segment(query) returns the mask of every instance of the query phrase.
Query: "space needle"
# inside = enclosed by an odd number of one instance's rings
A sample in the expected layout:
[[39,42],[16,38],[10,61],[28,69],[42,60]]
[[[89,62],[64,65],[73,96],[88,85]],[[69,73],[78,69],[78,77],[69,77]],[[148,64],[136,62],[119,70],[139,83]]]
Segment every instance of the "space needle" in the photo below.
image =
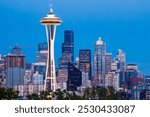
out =
[[56,17],[55,16],[54,11],[53,13],[52,5],[50,5],[50,12],[47,14],[48,15],[39,21],[43,24],[41,25],[44,25],[46,30],[46,34],[48,46],[48,54],[47,59],[46,70],[45,79],[44,90],[47,91],[51,91],[49,90],[55,91],[56,89],[56,77],[55,68],[54,53],[54,44],[56,32],[56,27],[63,21],[60,18]]

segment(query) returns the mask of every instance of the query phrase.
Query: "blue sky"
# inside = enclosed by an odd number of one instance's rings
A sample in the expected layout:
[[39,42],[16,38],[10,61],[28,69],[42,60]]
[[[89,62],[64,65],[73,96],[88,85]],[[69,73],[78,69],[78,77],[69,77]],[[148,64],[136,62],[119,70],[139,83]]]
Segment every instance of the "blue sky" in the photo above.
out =
[[23,51],[26,55],[26,60],[33,62],[35,61],[35,54],[37,50],[37,44],[40,42],[46,41],[45,28],[40,24],[39,20],[45,16],[49,11],[49,4],[52,3],[55,14],[63,20],[63,23],[57,29],[56,39],[55,44],[55,51],[57,51],[56,57],[56,65],[58,59],[61,55],[61,45],[63,41],[64,35],[63,36],[64,30],[69,29],[74,30],[75,36],[75,55],[78,56],[78,49],[89,49],[94,50],[94,45],[99,36],[106,42],[107,46],[107,52],[112,52],[114,56],[119,48],[126,52],[127,59],[127,63],[135,63],[139,65],[139,69],[146,74],[150,74],[150,56],[149,52],[150,48],[149,44],[150,42],[150,0],[24,0],[0,0],[0,42],[1,40],[0,49],[0,53],[7,54],[14,45],[18,44],[22,47]]

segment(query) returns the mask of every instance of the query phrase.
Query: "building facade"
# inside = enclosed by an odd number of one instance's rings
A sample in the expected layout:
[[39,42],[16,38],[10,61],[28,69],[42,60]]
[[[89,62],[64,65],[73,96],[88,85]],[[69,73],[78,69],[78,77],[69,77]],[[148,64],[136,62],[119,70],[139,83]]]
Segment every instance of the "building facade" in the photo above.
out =
[[109,72],[111,72],[111,68],[112,58],[112,53],[106,53],[106,74]]
[[71,30],[65,30],[64,33],[64,43],[62,45],[62,54],[65,53],[67,54],[65,55],[70,54],[71,54],[71,61],[73,64],[74,60],[74,32]]
[[114,60],[114,61],[117,65],[117,70],[120,74],[119,84],[121,89],[122,87],[122,89],[126,87],[124,86],[125,84],[125,78],[126,64],[126,57],[125,52],[124,52],[120,49],[118,49],[118,52]]
[[47,62],[48,48],[48,44],[45,42],[41,43],[39,43],[38,46],[38,52],[36,54],[36,62],[45,62],[46,63]]
[[88,73],[88,79],[91,80],[93,80],[91,78],[93,77],[91,76],[92,74],[91,68],[92,70],[91,65],[91,50],[80,50],[79,53],[79,70],[85,73]]
[[14,88],[16,84],[17,85],[22,85],[24,83],[25,67],[25,56],[22,52],[21,48],[18,46],[16,46],[12,49],[11,53],[7,54],[6,59],[6,86],[10,88]]
[[105,80],[106,66],[106,46],[105,42],[103,42],[101,38],[99,38],[95,45],[94,50],[94,84],[102,86],[106,85],[105,84]]
[[69,63],[68,66],[68,75],[67,86],[67,90],[70,91],[77,91],[78,87],[80,87],[82,84],[82,72],[73,65],[74,64]]

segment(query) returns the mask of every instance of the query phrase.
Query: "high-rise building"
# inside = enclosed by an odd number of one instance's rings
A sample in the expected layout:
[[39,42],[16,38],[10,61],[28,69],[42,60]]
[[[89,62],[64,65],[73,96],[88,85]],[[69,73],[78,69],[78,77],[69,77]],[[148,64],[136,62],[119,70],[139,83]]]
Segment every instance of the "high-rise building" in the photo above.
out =
[[40,63],[41,62],[37,63],[32,63],[32,68],[31,68],[34,73],[38,72],[38,74],[43,75],[44,79],[45,78],[46,68],[46,64],[42,62]]
[[46,63],[47,61],[47,55],[48,51],[43,51],[45,50],[38,52],[36,54],[36,62],[42,62]]
[[71,57],[71,53],[62,53],[62,56],[59,60],[59,68],[63,67],[63,68],[68,66],[69,61],[71,64],[72,62]]
[[126,69],[129,70],[134,70],[138,71],[138,66],[135,64],[127,64]]
[[27,70],[31,70],[32,63],[28,62],[26,62],[25,65],[25,69]]
[[48,44],[45,42],[41,43],[39,43],[38,46],[38,52],[36,54],[36,62],[42,62],[46,63],[47,61],[48,48]]
[[79,70],[79,57],[76,57],[76,66]]
[[73,64],[74,60],[74,32],[71,30],[65,30],[64,33],[64,43],[62,45],[62,53],[71,54],[71,60]]
[[44,80],[43,75],[40,75],[37,71],[34,75],[33,73],[33,77],[32,80],[33,84],[42,85],[44,84]]
[[106,66],[106,46],[105,42],[103,42],[101,38],[99,38],[96,43],[95,45],[94,52],[94,85],[96,82],[96,85],[104,86],[105,84],[105,80]]
[[118,61],[118,66],[117,64],[118,69],[121,69],[119,70],[125,72],[126,68],[126,59],[125,52],[124,52],[120,49],[118,49],[118,52],[115,58],[115,61]]
[[45,83],[44,87],[45,85],[44,89],[49,91],[50,90],[55,91],[56,89],[56,76],[55,69],[54,54],[54,43],[56,31],[56,27],[62,22],[61,19],[60,20],[57,16],[56,18],[54,12],[53,14],[52,5],[50,8],[50,11],[47,16],[43,18],[40,22],[43,24],[41,25],[44,25],[46,29],[47,40],[48,46],[48,53],[47,62],[45,79]]
[[74,64],[69,63],[68,66],[68,74],[67,89],[69,91],[77,91],[77,88],[81,86],[82,84],[82,72],[73,65]]
[[57,81],[60,82],[67,82],[68,78],[68,69],[64,69],[66,68],[62,69],[59,69],[58,72]]
[[0,84],[1,86],[5,85],[5,75],[6,71],[5,58],[4,56],[0,55]]
[[15,46],[12,50],[11,53],[7,54],[6,59],[6,83],[7,87],[12,88],[16,87],[14,86],[17,85],[22,85],[24,81],[25,69],[25,56],[22,52],[21,48],[19,46]]
[[88,73],[88,79],[91,80],[91,76],[92,78],[91,73],[91,50],[80,50],[79,53],[79,70],[85,73]]
[[112,58],[112,53],[106,53],[106,73],[111,72],[111,68]]
[[145,89],[150,90],[150,76],[145,76],[144,81],[145,79],[144,83],[145,81]]
[[67,86],[68,74],[68,69],[66,68],[61,68],[58,70],[57,79],[57,88],[61,89],[62,90],[67,90]]
[[5,60],[2,56],[1,54],[0,56],[0,75],[3,76],[4,75],[5,65]]
[[48,50],[48,46],[47,42],[41,42],[43,43],[39,43],[38,46],[38,52],[43,51],[47,51]]
[[120,76],[119,80],[119,84],[120,88],[123,88],[121,89],[125,90],[125,78],[126,64],[126,59],[125,52],[124,52],[120,49],[118,49],[118,52],[114,60],[114,64],[115,62],[117,66],[117,71],[119,72]]
[[130,78],[129,81],[129,89],[131,89],[127,92],[131,95],[131,99],[138,100],[140,99],[140,94],[143,92],[144,88],[144,79],[142,78]]
[[126,89],[130,89],[130,79],[133,78],[137,78],[138,76],[138,66],[135,64],[128,64],[126,67],[125,75],[125,79],[124,84]]
[[119,91],[119,73],[113,72],[108,72],[105,77],[105,87],[112,86],[113,87],[115,91]]

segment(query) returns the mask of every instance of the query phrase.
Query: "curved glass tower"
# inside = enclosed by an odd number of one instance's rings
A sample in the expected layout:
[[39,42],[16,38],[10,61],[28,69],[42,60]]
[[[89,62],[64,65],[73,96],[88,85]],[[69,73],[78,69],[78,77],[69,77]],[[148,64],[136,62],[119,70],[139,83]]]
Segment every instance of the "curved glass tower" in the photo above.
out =
[[44,25],[46,29],[46,33],[48,46],[48,53],[47,62],[46,71],[45,80],[44,89],[48,91],[52,90],[53,91],[57,90],[56,89],[56,79],[55,68],[54,53],[54,42],[55,38],[56,30],[57,25],[60,25],[61,21],[62,23],[61,19],[57,18],[53,12],[52,8],[52,4],[50,7],[50,12],[47,14],[48,15],[39,21],[43,24],[41,25]]
[[101,38],[99,38],[95,45],[94,52],[94,78],[96,85],[103,86],[104,88],[105,82],[105,74],[106,60],[105,62],[106,58],[106,46],[105,42],[103,42]]

